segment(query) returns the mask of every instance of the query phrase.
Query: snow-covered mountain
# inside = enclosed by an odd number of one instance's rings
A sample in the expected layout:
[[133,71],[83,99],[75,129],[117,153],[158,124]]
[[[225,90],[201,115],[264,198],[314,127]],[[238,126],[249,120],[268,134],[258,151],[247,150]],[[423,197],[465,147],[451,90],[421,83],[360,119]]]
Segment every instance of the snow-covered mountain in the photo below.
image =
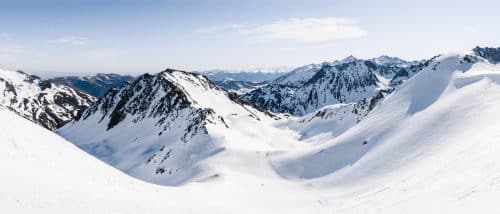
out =
[[31,75],[22,71],[12,71],[0,70],[0,106],[3,106],[32,121],[48,129],[53,130],[78,117],[82,113],[84,109],[90,106],[94,101],[93,97],[84,93],[66,86],[58,85],[34,75]]
[[86,93],[95,97],[99,97],[103,95],[110,89],[115,88],[120,86],[135,79],[135,77],[129,75],[111,74],[98,73],[94,75],[89,75],[81,77],[79,76],[70,76],[56,77],[49,79],[51,81],[55,83],[68,86]]
[[390,93],[361,101],[328,105],[301,117],[280,115],[281,119],[257,110],[239,100],[237,96],[219,88],[203,76],[181,71],[169,70],[153,75],[143,75],[133,82],[108,92],[78,119],[56,131],[61,135],[89,153],[133,176],[153,183],[179,186],[167,187],[150,184],[133,179],[101,163],[52,133],[0,107],[0,121],[9,121],[0,124],[0,171],[5,172],[0,178],[0,199],[4,209],[14,213],[87,213],[92,212],[119,213],[365,213],[433,213],[437,211],[448,213],[495,213],[500,192],[500,161],[498,157],[500,133],[497,116],[500,112],[500,64],[496,62],[497,52],[486,49],[476,49],[468,53],[441,55],[423,63],[421,70]]
[[[218,178],[224,178],[176,187],[159,186],[135,179],[96,159],[55,134],[0,107],[0,127],[0,169],[3,173],[0,177],[0,199],[3,211],[10,213],[70,213],[79,214],[98,213],[117,214],[158,213],[207,213],[211,214],[230,213],[304,213],[310,211],[317,213],[325,213],[328,209],[317,204],[317,195],[298,185],[283,180],[276,176],[271,167],[264,161],[265,153],[243,152],[229,156],[225,156],[223,160],[214,160],[214,165],[225,170]],[[245,169],[252,173],[242,173]]]
[[242,95],[242,99],[260,105],[272,112],[289,113],[293,115],[304,115],[317,110],[322,107],[329,105],[343,103],[355,103],[365,100],[370,100],[377,96],[382,92],[391,92],[396,87],[419,71],[425,65],[425,61],[406,62],[400,59],[385,56],[378,58],[367,60],[358,59],[351,56],[343,60],[327,63],[309,65],[298,68],[283,76],[277,79],[272,83]]
[[[58,130],[59,134],[100,159],[136,177],[155,183],[175,185],[194,179],[202,179],[217,175],[216,171],[202,164],[204,160],[231,147],[243,148],[248,147],[253,148],[266,147],[275,139],[284,137],[277,135],[282,132],[269,124],[275,120],[269,115],[243,103],[235,95],[220,89],[203,75],[168,69],[155,75],[145,74],[134,81],[119,88],[111,90],[102,97],[91,107],[83,113],[82,117]],[[265,131],[259,130],[266,127]]]
[[[355,111],[355,104],[334,104],[299,118],[292,118],[285,127],[284,120],[275,120],[228,97],[233,96],[211,84],[203,76],[170,70],[154,75],[145,75],[133,82],[110,92],[79,120],[58,131],[90,153],[118,167],[131,166],[131,171],[121,170],[145,180],[163,184],[180,184],[172,176],[180,176],[194,182],[176,187],[163,187],[135,180],[92,158],[52,133],[0,108],[0,122],[0,135],[4,143],[0,144],[1,171],[6,172],[0,178],[0,199],[5,210],[16,213],[42,212],[47,213],[85,213],[99,211],[110,213],[159,213],[164,212],[201,213],[402,213],[432,213],[436,211],[450,213],[495,213],[497,205],[496,200],[500,195],[500,159],[498,158],[500,131],[496,115],[500,114],[500,65],[488,62],[493,55],[483,57],[473,53],[444,55],[433,59],[417,74],[376,105],[362,120],[342,117],[344,111]],[[197,118],[196,109],[210,109],[204,121],[199,121],[208,133],[196,132],[186,143],[173,133],[192,124],[189,118]],[[163,160],[166,168],[186,164],[177,171],[149,175],[152,169],[161,169]],[[355,123],[352,128],[336,132],[338,123]],[[189,176],[182,173],[194,168],[198,170]],[[167,121],[171,122],[168,130],[163,130]],[[358,111],[357,115],[365,115],[366,111]],[[163,98],[172,102],[159,102]]]
[[438,210],[450,213],[465,213],[473,211],[493,212],[495,205],[494,198],[500,197],[500,159],[498,158],[500,133],[500,126],[496,115],[500,114],[500,65],[490,63],[492,58],[500,55],[477,55],[473,53],[444,55],[433,59],[421,72],[398,88],[356,125],[335,138],[316,141],[315,146],[308,149],[273,156],[273,164],[282,177],[300,181],[316,188],[331,191],[329,202],[337,204],[331,212],[363,213],[370,210],[385,213],[408,211],[415,213],[426,213]]

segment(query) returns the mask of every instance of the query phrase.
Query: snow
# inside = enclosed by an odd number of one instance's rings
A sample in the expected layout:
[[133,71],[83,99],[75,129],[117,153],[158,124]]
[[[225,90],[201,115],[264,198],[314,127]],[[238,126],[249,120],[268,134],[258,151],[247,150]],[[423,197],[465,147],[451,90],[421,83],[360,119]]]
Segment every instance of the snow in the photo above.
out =
[[366,112],[361,112],[358,114],[352,113],[356,108],[356,104],[352,103],[348,104],[336,104],[327,106],[322,108],[317,111],[301,117],[292,117],[286,120],[278,122],[278,126],[289,128],[297,132],[300,136],[299,140],[306,142],[322,142],[336,137],[344,132],[356,124],[362,119]]
[[[265,166],[264,153],[244,152],[231,154],[223,160],[228,168],[222,171],[232,174],[220,179],[214,179],[198,183],[194,182],[180,187],[167,187],[150,184],[130,177],[92,157],[58,136],[6,110],[0,109],[0,121],[9,121],[9,123],[0,123],[0,134],[3,140],[0,146],[0,156],[2,176],[0,178],[0,198],[3,210],[9,213],[123,213],[282,213],[303,213],[309,211],[326,211],[315,201],[315,195],[306,191],[303,187],[280,179]],[[251,175],[237,170],[243,167],[253,170]],[[215,164],[223,161],[218,159]]]
[[304,82],[311,78],[323,65],[324,64],[311,64],[309,65],[308,65],[297,68],[290,72],[278,78],[275,82],[281,84],[287,85],[288,84],[296,84],[302,82]]
[[270,84],[242,95],[242,99],[259,104],[274,112],[287,113],[297,116],[302,116],[315,111],[322,107],[334,104],[350,104],[359,102],[365,99],[370,99],[376,95],[381,91],[391,91],[405,81],[413,76],[420,68],[425,65],[421,62],[406,62],[396,58],[382,57],[377,59],[363,60],[350,56],[342,60],[331,62],[327,62],[317,65],[310,65],[299,68],[279,78]]
[[463,56],[453,54],[440,57],[415,77],[399,88],[357,125],[338,137],[308,151],[299,151],[275,157],[273,164],[282,176],[328,192],[329,200],[336,205],[332,211],[351,213],[364,213],[373,211],[381,213],[425,213],[437,211],[448,213],[495,212],[496,198],[500,198],[500,162],[498,158],[500,131],[495,115],[500,115],[500,67],[483,62],[475,64],[460,63]]
[[[500,143],[500,128],[496,114],[500,116],[500,65],[494,65],[481,58],[475,63],[463,62],[465,55],[451,54],[436,58],[425,68],[397,89],[363,118],[343,113],[354,110],[352,104],[334,104],[319,110],[321,116],[316,116],[316,112],[304,116],[275,121],[249,107],[234,103],[219,90],[210,88],[202,79],[176,72],[165,74],[164,78],[175,81],[195,104],[196,108],[213,108],[216,116],[222,116],[230,128],[226,128],[216,123],[207,125],[208,135],[197,136],[210,138],[187,144],[194,146],[177,158],[181,162],[187,157],[197,156],[195,168],[200,171],[186,182],[174,187],[158,186],[132,178],[90,156],[56,135],[0,108],[0,121],[10,121],[0,124],[0,160],[3,174],[0,178],[0,199],[4,209],[12,213],[87,213],[91,212],[118,213],[367,213],[497,213],[497,200],[500,196]],[[75,123],[62,130],[64,136],[80,146],[85,141],[98,143],[105,139],[113,142],[108,144],[116,156],[127,156],[132,160],[142,160],[142,152],[150,145],[157,146],[174,136],[178,131],[173,130],[168,137],[154,135],[154,121],[146,119],[135,125],[128,118],[108,132],[102,132],[107,127],[97,122],[102,115],[95,114],[82,123]],[[122,142],[133,138],[140,135],[140,143]],[[262,120],[255,120],[247,115],[254,112]],[[186,119],[182,117],[177,122],[181,125]],[[202,158],[197,158],[213,151],[217,151]],[[131,172],[134,177],[145,176]],[[180,114],[187,117],[192,112]]]
[[62,124],[71,120],[77,115],[80,110],[92,104],[95,98],[80,92],[78,92],[71,88],[50,83],[36,76],[30,75],[22,71],[16,71],[0,70],[0,91],[2,95],[0,98],[0,106],[6,107],[14,111],[18,114],[39,124],[51,130],[55,129]]
[[371,59],[371,61],[372,61],[378,64],[385,65],[393,66],[394,65],[403,65],[403,66],[409,62],[407,62],[405,61],[396,57],[385,56],[385,55],[383,56],[379,56],[381,57]]
[[[170,71],[157,74],[154,81],[167,81],[175,85],[187,98],[191,104],[186,108],[177,108],[169,109],[165,124],[159,124],[160,118],[152,116],[142,117],[140,112],[136,115],[129,115],[121,122],[111,129],[107,129],[109,115],[103,114],[102,106],[88,117],[83,116],[83,120],[68,124],[56,132],[89,153],[131,175],[149,182],[165,185],[180,185],[189,181],[204,180],[211,177],[224,177],[221,171],[229,161],[220,161],[216,165],[212,162],[220,157],[233,156],[227,154],[253,154],[296,147],[296,134],[290,130],[277,128],[273,125],[274,119],[251,107],[236,102],[230,99],[225,91],[219,89],[202,76],[179,71]],[[148,97],[142,99],[153,99],[144,115],[151,115],[154,111],[154,107],[165,97],[165,92],[161,90]],[[136,104],[128,103],[126,108],[136,108]],[[209,110],[204,120],[200,112]],[[130,100],[142,94],[138,90]],[[141,90],[150,86],[140,86]],[[188,128],[197,126],[199,129]],[[172,96],[167,99],[173,100]],[[122,91],[118,93],[128,93]],[[271,167],[267,166],[271,172]]]

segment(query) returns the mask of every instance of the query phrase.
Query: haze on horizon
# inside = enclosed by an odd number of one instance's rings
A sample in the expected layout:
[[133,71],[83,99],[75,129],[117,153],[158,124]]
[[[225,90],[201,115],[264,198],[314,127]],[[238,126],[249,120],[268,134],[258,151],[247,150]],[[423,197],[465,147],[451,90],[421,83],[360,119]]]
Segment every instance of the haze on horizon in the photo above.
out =
[[477,46],[499,46],[500,29],[498,25],[500,2],[492,0],[465,1],[461,0],[411,1],[384,0],[379,2],[355,0],[275,0],[271,1],[259,0],[248,1],[232,0],[188,0],[184,1],[158,0],[135,1],[131,0],[50,0],[44,1],[32,0],[0,1],[0,67],[6,69],[20,69],[35,73],[93,73],[97,72],[132,73],[157,72],[167,67],[188,70],[272,68],[286,66],[290,67],[339,59],[351,55],[363,58],[371,58],[383,55],[395,56],[409,60],[427,58],[440,53],[465,51]]

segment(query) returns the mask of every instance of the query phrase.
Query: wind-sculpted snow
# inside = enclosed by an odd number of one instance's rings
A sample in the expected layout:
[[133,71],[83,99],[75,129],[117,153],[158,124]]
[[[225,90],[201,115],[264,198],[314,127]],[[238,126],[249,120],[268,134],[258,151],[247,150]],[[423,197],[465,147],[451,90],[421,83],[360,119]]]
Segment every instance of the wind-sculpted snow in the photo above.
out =
[[28,74],[22,71],[10,71],[0,70],[0,106],[4,106],[22,116],[48,129],[53,130],[58,128],[77,117],[88,107],[94,102],[94,98],[84,93],[62,85],[55,84],[47,80],[41,79],[40,77]]
[[[500,127],[495,116],[500,114],[500,67],[489,63],[488,59],[469,54],[458,55],[453,54],[433,58],[420,73],[397,89],[362,120],[351,128],[337,136],[335,131],[342,128],[342,121],[347,120],[352,124],[357,119],[343,117],[342,111],[352,111],[352,105],[341,104],[325,108],[291,123],[306,134],[320,132],[322,127],[328,135],[317,135],[313,138],[309,137],[306,141],[314,146],[309,149],[273,155],[272,162],[279,174],[286,178],[299,181],[307,185],[330,192],[329,201],[336,204],[334,213],[361,213],[372,210],[378,210],[384,213],[400,212],[404,210],[418,213],[431,212],[437,209],[455,213],[463,213],[478,209],[488,212],[493,211],[495,206],[494,198],[500,197],[500,162],[496,155],[500,149],[496,142],[500,139]],[[332,121],[320,120],[320,118],[336,118]],[[422,208],[419,204],[428,205]]]
[[[496,185],[500,174],[500,162],[496,154],[500,151],[497,142],[500,136],[500,126],[493,115],[499,115],[500,99],[500,67],[488,63],[486,59],[475,57],[476,61],[470,61],[470,55],[445,55],[435,59],[421,72],[394,92],[357,125],[339,136],[312,149],[275,157],[274,166],[283,177],[306,179],[320,186],[353,190],[367,193],[357,204],[370,203],[380,203],[376,207],[386,207],[388,211],[410,207],[414,210],[429,210],[430,208],[417,208],[414,204],[430,201],[432,206],[444,203],[440,208],[461,212],[460,207],[476,207],[481,200],[491,208],[493,195],[500,196],[500,186]],[[388,202],[397,198],[400,203]],[[362,209],[355,208],[350,211]]]

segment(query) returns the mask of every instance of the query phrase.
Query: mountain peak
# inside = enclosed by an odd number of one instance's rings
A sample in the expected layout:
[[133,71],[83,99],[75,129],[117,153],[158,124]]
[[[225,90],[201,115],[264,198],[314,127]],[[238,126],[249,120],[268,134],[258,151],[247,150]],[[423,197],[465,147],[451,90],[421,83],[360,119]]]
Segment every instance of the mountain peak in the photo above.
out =
[[378,95],[381,90],[391,91],[397,86],[415,74],[421,68],[426,65],[419,62],[412,62],[408,63],[398,58],[385,56],[368,60],[359,59],[353,56],[349,56],[342,60],[309,65],[301,67],[279,78],[272,83],[244,94],[242,98],[248,101],[257,103],[275,112],[288,113],[295,115],[303,115],[309,113],[323,106],[342,103],[357,103],[364,99],[370,99]]
[[358,61],[360,60],[352,55],[349,55],[349,56],[339,61],[341,63],[348,63],[356,61]]
[[382,56],[375,58],[369,60],[378,64],[385,65],[400,65],[408,62],[397,57],[393,57],[385,55],[382,55]]
[[3,106],[28,119],[43,126],[48,129],[53,130],[80,116],[84,109],[91,105],[94,101],[93,97],[81,92],[68,87],[53,83],[50,81],[42,79],[37,76],[29,74],[23,71],[12,71],[0,70],[0,91],[4,95],[0,97],[0,106]]
[[[242,121],[252,127],[259,123],[272,119],[256,109],[241,102],[233,95],[217,87],[203,75],[172,69],[167,69],[154,75],[148,74],[141,75],[134,81],[107,93],[85,112],[80,119],[57,130],[60,134],[88,152],[95,155],[102,160],[134,176],[151,182],[174,185],[185,182],[202,171],[196,163],[221,151],[225,148],[218,144],[226,142],[225,137],[221,138],[229,133],[249,132],[247,125],[242,125],[232,121]],[[92,129],[94,134],[90,136],[81,134],[81,130]],[[118,153],[126,156],[114,155]]]

